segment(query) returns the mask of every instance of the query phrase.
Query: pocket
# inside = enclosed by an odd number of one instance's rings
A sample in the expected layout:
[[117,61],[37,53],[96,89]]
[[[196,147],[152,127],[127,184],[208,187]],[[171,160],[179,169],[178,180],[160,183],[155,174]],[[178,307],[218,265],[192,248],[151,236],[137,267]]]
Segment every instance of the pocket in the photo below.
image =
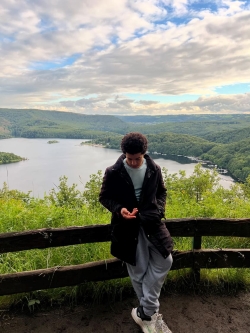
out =
[[132,220],[126,220],[119,223],[115,224],[112,226],[111,235],[111,240],[112,242],[121,243],[126,243],[131,241],[134,240],[135,236],[137,236],[139,227],[138,220],[134,219]]
[[143,211],[139,213],[140,218],[142,222],[146,222],[146,223],[150,222],[154,222],[159,223],[161,222],[161,214],[159,210],[158,209],[154,209],[154,210]]

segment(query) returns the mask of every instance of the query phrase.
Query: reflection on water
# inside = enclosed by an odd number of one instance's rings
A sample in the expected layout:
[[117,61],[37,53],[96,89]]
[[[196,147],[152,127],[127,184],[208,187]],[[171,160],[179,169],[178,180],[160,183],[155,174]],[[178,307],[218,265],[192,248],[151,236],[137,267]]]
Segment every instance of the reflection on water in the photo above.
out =
[[[57,139],[58,144],[48,144],[49,139],[34,139],[15,138],[0,140],[0,151],[13,153],[29,160],[5,165],[0,165],[0,187],[5,181],[11,189],[17,189],[26,192],[31,191],[31,194],[36,197],[43,197],[45,192],[47,193],[59,184],[59,177],[65,175],[68,177],[68,184],[77,183],[79,190],[83,190],[85,185],[91,174],[95,174],[99,170],[105,171],[106,167],[112,165],[120,155],[121,151],[79,144],[84,140],[70,139]],[[170,174],[177,173],[181,170],[185,170],[187,177],[192,174],[196,163],[183,156],[167,156],[150,154],[161,167],[167,168]],[[229,188],[233,183],[233,179],[227,175],[221,175],[221,183],[225,188]]]
[[194,160],[192,160],[189,158],[185,156],[180,155],[176,155],[158,154],[151,153],[150,155],[154,160],[161,158],[169,160],[175,161],[181,164],[191,164],[195,163]]

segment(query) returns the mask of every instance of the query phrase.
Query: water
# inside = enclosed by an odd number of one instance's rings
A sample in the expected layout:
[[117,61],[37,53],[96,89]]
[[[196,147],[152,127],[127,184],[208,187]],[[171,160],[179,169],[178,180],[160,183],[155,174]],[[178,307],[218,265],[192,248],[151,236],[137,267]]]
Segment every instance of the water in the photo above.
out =
[[[112,165],[122,153],[116,150],[109,149],[84,145],[79,144],[85,140],[73,139],[56,139],[60,143],[50,144],[46,143],[51,139],[35,139],[13,138],[9,139],[0,140],[0,152],[9,152],[28,159],[21,162],[3,165],[0,165],[0,188],[5,181],[11,189],[16,189],[27,193],[29,190],[33,196],[43,198],[44,194],[48,194],[51,189],[56,187],[59,183],[59,177],[64,175],[68,177],[68,185],[74,183],[78,184],[78,189],[82,191],[91,174],[97,173],[98,169],[104,171],[106,167]],[[162,155],[151,155],[161,167],[166,167],[170,173],[178,173],[179,170],[185,170],[187,175],[191,175],[196,164],[187,159],[180,157],[163,158]],[[229,176],[222,174],[220,183],[226,188],[230,188],[233,183],[233,179]]]

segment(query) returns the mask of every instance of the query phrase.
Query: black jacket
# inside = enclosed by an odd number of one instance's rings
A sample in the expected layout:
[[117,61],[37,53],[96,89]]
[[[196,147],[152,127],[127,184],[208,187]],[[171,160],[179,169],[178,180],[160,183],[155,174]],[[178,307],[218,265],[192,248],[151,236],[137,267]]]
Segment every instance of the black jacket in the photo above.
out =
[[[160,220],[164,217],[166,200],[166,189],[163,181],[160,167],[147,155],[143,156],[146,160],[147,166],[139,202],[137,201],[132,181],[125,168],[123,162],[126,155],[122,154],[114,165],[106,169],[101,190],[99,197],[100,202],[112,213],[111,226],[111,254],[116,257],[132,265],[136,265],[135,259],[139,228],[141,223],[148,238],[165,258],[170,254],[173,248],[173,243],[170,235],[165,225],[166,224]],[[127,220],[122,217],[120,212],[123,207],[131,211],[135,208],[138,208],[138,215],[136,219]]]

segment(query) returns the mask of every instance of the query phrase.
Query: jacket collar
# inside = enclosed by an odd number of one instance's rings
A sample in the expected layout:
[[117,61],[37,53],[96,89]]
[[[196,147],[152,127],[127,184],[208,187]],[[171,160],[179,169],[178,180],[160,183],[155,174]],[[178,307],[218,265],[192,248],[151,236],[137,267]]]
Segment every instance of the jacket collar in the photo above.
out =
[[[159,169],[159,167],[158,166],[148,154],[145,154],[144,157],[146,159],[147,167],[153,171],[155,171]],[[123,153],[118,159],[115,164],[114,164],[112,169],[115,170],[119,171],[120,170],[124,167],[123,161],[126,157],[125,153],[124,155]]]

